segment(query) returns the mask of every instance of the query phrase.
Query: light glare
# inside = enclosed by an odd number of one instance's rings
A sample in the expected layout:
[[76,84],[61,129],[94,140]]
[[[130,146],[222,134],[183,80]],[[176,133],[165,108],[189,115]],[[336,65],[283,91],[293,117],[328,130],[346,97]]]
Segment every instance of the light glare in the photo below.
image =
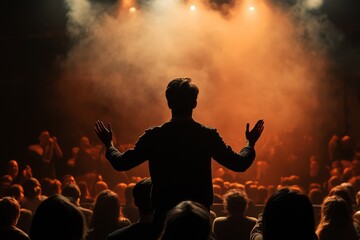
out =
[[255,11],[255,7],[251,6],[249,7],[249,11],[254,12]]
[[323,0],[308,0],[306,1],[305,2],[305,3],[308,9],[319,9],[323,4]]
[[196,9],[197,9],[195,5],[191,5],[190,7],[190,11],[196,11]]
[[135,7],[131,7],[129,10],[129,12],[133,13],[136,12],[136,8]]

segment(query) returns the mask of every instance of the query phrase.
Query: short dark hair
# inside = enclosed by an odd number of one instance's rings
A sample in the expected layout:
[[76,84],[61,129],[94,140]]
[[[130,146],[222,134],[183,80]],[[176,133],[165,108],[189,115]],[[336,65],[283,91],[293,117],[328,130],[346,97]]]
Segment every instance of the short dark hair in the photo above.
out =
[[243,216],[245,213],[246,207],[247,209],[248,199],[247,194],[243,191],[241,191],[236,189],[232,189],[225,194],[223,198],[224,198],[224,205],[229,214],[232,215],[238,216],[239,215]]
[[133,193],[134,204],[138,207],[139,211],[145,213],[151,213],[153,210],[150,198],[152,186],[152,182],[150,178],[146,178],[136,183],[136,184],[133,189],[132,193]]
[[313,240],[315,235],[315,227],[313,207],[308,197],[295,188],[282,188],[270,197],[265,206],[263,213],[263,240],[272,239],[280,240],[289,238],[289,234],[298,233],[290,238],[292,239]]
[[209,239],[211,232],[211,221],[209,211],[204,206],[199,203],[192,201],[183,201],[176,206],[167,213],[167,215],[163,231],[160,239],[165,240],[172,239],[170,240],[185,239],[198,239],[196,240]]
[[18,219],[20,215],[20,206],[19,204],[14,198],[10,197],[5,197],[1,199],[0,200],[0,213],[1,211],[0,218],[0,226],[1,228],[6,227],[8,227],[12,225],[16,225]]
[[66,197],[71,198],[70,200],[73,202],[75,202],[80,198],[81,194],[79,187],[75,184],[70,183],[65,185],[62,191],[62,195]]
[[69,199],[64,196],[56,194],[49,197],[42,202],[41,203],[34,214],[30,230],[30,235],[29,235],[32,240],[47,239],[61,240],[65,239],[80,240],[84,239],[85,231],[85,221],[84,217],[82,213],[75,205],[71,203]]
[[180,111],[182,111],[194,108],[197,98],[199,91],[198,87],[194,84],[191,83],[191,78],[177,78],[169,82],[166,91],[166,96],[168,103],[169,108],[173,110]]

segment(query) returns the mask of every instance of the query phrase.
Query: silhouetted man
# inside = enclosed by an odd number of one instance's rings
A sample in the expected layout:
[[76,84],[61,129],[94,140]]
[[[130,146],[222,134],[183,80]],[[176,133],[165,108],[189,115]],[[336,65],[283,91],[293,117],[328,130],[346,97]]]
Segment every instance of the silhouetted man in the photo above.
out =
[[150,128],[140,137],[134,148],[121,153],[112,144],[112,131],[110,123],[107,128],[102,121],[97,121],[95,125],[95,131],[106,148],[106,157],[117,171],[125,171],[133,168],[148,160],[149,169],[153,185],[151,198],[155,213],[155,217],[163,215],[173,207],[184,200],[196,201],[209,209],[212,204],[213,198],[212,182],[211,159],[236,172],[243,172],[251,165],[255,157],[254,145],[263,131],[263,120],[259,120],[250,132],[248,123],[246,127],[247,146],[238,153],[234,152],[231,147],[225,144],[216,129],[209,128],[196,122],[192,118],[192,111],[197,106],[198,87],[192,83],[190,78],[178,78],[169,83],[166,90],[166,97],[172,113],[172,118],[170,122],[165,123],[161,126]]

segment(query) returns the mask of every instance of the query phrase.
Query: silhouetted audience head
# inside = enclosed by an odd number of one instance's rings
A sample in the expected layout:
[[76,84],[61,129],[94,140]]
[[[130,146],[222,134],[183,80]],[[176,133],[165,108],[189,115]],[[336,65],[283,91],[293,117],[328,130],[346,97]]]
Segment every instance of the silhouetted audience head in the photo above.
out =
[[24,192],[24,196],[27,198],[31,198],[29,199],[35,198],[41,195],[42,191],[41,186],[39,182],[36,178],[31,178],[29,179],[28,179],[24,182],[23,186]]
[[349,208],[348,208],[351,214],[353,213],[352,204],[353,204],[351,196],[351,193],[348,188],[347,188],[343,186],[339,185],[337,186],[332,188],[329,194],[329,196],[338,196],[344,199],[346,203],[347,203]]
[[349,190],[350,196],[352,200],[353,204],[355,201],[355,196],[356,194],[353,184],[349,182],[344,182],[339,185],[346,188]]
[[126,205],[130,205],[134,204],[133,199],[133,189],[136,184],[134,183],[129,183],[126,188],[125,191],[125,195]]
[[140,213],[147,214],[151,214],[153,211],[150,198],[152,186],[152,182],[150,178],[145,178],[136,184],[133,189],[133,197],[135,206],[138,208]]
[[336,176],[331,176],[328,181],[327,183],[328,187],[328,191],[329,193],[331,189],[336,186],[341,184],[341,180],[340,177]]
[[217,185],[220,186],[221,190],[221,193],[218,194],[223,195],[224,190],[225,188],[224,184],[224,180],[222,178],[218,177],[214,178],[213,177],[212,183],[213,181],[213,185]]
[[95,200],[95,206],[94,206],[92,218],[90,224],[91,227],[96,229],[97,228],[106,228],[106,225],[116,226],[119,222],[121,216],[120,213],[120,205],[119,198],[116,193],[110,190],[106,190],[100,193],[99,193]]
[[45,200],[40,204],[33,217],[32,224],[30,230],[30,238],[33,240],[49,240],[47,239],[62,240],[66,239],[73,240],[80,240],[84,239],[85,235],[85,221],[83,215],[74,204],[71,203],[69,199],[61,195],[56,194],[56,195],[51,196]]
[[311,189],[308,195],[311,202],[313,204],[317,205],[321,205],[325,196],[322,190],[317,188],[313,188],[315,189]]
[[317,228],[316,232],[320,240],[335,240],[340,239],[344,240],[359,239],[359,235],[354,225],[353,219],[353,215],[350,213],[348,203],[342,198],[338,196],[334,195],[335,196],[330,196],[325,199],[322,205],[321,218],[319,225]]
[[311,240],[315,239],[315,228],[313,208],[309,198],[303,194],[290,188],[282,188],[269,198],[265,206],[263,214],[263,240],[286,240],[290,239],[297,240]]
[[209,211],[204,207],[200,204],[192,201],[183,201],[176,206],[168,212],[165,223],[165,226],[160,238],[162,240],[183,240],[185,239],[208,240],[211,234],[211,221]]
[[94,186],[94,195],[95,197],[100,193],[103,191],[107,190],[109,189],[107,183],[104,181],[97,181]]
[[[77,185],[79,188],[81,192],[81,198],[86,198],[84,197],[91,198],[91,195],[89,190],[88,185],[86,181],[79,181],[77,184]],[[75,184],[74,182],[73,184]]]
[[3,197],[7,195],[8,188],[10,187],[13,181],[12,177],[9,175],[5,175],[1,177],[0,182],[0,197]]
[[248,199],[246,194],[244,191],[236,190],[234,190],[236,189],[228,191],[223,197],[224,201],[224,207],[227,211],[230,217],[231,216],[244,216],[248,203]]
[[353,222],[352,216],[348,211],[348,205],[344,199],[338,196],[334,195],[335,196],[330,196],[325,199],[322,205],[322,221],[325,222],[333,224],[339,224],[341,225],[345,223]]
[[3,228],[16,225],[18,220],[20,216],[20,206],[18,202],[15,198],[9,197],[5,197],[1,199],[0,200],[0,228]]
[[72,183],[65,185],[62,191],[62,195],[70,199],[70,201],[76,204],[77,205],[80,203],[78,202],[80,198],[81,194],[79,187],[75,184],[70,184]]
[[125,190],[127,186],[127,184],[122,182],[123,183],[118,183],[114,188],[114,192],[119,196],[120,202],[121,204],[125,204],[126,200],[125,202]]
[[8,190],[8,196],[11,197],[15,198],[19,203],[21,202],[24,197],[24,192],[23,187],[19,184],[13,184],[13,186],[12,184]]
[[62,190],[62,183],[57,179],[53,179],[50,181],[50,185],[48,187],[48,196],[50,196],[56,194],[61,194]]
[[196,85],[192,84],[190,78],[178,78],[171,81],[168,85],[166,91],[166,96],[168,103],[169,108],[177,113],[182,114],[186,114],[190,110],[196,107],[199,90]]
[[322,189],[322,186],[318,183],[310,183],[308,189],[309,192],[311,189]]

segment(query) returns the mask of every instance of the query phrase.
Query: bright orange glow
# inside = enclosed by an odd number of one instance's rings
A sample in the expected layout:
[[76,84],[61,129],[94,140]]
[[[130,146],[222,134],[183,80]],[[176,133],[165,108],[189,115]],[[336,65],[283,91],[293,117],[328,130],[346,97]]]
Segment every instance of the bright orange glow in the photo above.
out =
[[129,10],[129,12],[133,13],[137,11],[138,10],[134,7],[131,7]]
[[198,8],[194,5],[191,5],[190,7],[190,11],[196,11],[197,9]]
[[254,12],[256,10],[255,7],[251,6],[249,7],[249,11]]

